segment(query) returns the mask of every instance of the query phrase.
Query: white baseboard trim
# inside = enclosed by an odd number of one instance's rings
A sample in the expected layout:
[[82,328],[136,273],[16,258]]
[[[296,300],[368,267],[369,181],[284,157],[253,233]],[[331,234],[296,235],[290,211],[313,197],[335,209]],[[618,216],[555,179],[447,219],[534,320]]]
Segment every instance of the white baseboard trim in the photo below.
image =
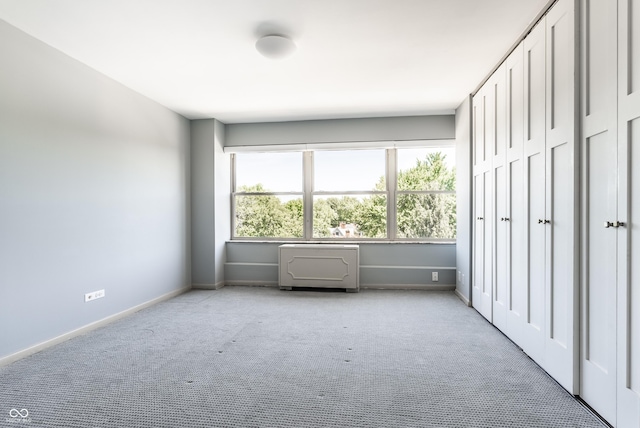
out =
[[[421,290],[444,291],[451,291],[455,290],[455,285],[449,284],[361,284],[359,289],[385,289],[408,290]],[[256,281],[234,280],[227,280],[224,285],[231,286],[246,286],[269,287],[279,287],[279,283],[276,281]]]
[[227,266],[262,266],[273,267],[277,268],[278,267],[278,263],[273,263],[253,262],[225,262],[224,265]]
[[362,289],[384,289],[407,290],[419,290],[442,291],[451,291],[455,289],[455,285],[447,284],[361,284],[360,287]]
[[403,270],[455,270],[458,269],[454,266],[414,266],[408,265],[410,266],[400,265],[360,265],[360,269],[380,269]]
[[214,284],[192,284],[192,289],[211,290],[217,290],[223,288],[225,285],[225,283],[226,282],[222,281]]
[[279,283],[276,281],[262,281],[240,280],[226,280],[224,285],[233,286],[246,286],[269,287],[278,287]]
[[141,310],[177,296],[191,290],[190,286],[173,291],[141,304],[89,324],[49,340],[45,341],[13,354],[0,358],[0,367],[5,366],[19,360],[76,337],[87,333],[130,315]]
[[459,299],[463,301],[468,307],[471,307],[472,305],[470,300],[461,293],[459,292],[457,288],[454,291],[454,292]]

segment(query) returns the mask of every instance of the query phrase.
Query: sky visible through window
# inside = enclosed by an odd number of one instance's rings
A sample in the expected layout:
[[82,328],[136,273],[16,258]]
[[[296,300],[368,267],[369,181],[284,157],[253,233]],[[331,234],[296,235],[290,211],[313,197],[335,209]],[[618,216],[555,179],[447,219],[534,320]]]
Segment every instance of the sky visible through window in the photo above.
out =
[[384,148],[376,150],[323,151],[314,152],[314,169],[315,179],[314,183],[316,191],[343,191],[348,190],[369,191],[374,190],[375,185],[385,174],[386,157]]
[[427,153],[440,152],[446,155],[445,162],[446,166],[451,169],[455,168],[455,148],[451,147],[436,147],[434,148],[398,149],[397,161],[398,167],[398,171],[406,170],[415,166],[418,159],[425,160]]
[[[374,190],[374,186],[385,172],[385,156],[384,149],[371,150],[315,151],[316,190],[332,191],[349,190],[358,190],[367,191]],[[269,153],[238,153],[236,165],[237,191],[243,186],[252,186],[261,183],[267,191],[280,192],[302,192],[302,152]],[[439,151],[446,154],[446,163],[449,168],[455,168],[455,148],[419,148],[417,149],[398,149],[398,171],[406,170],[414,166],[417,159],[424,159],[428,152]]]
[[238,153],[236,156],[236,184],[237,190],[241,190],[242,186],[252,186],[261,183],[267,191],[280,192],[303,192],[302,183],[303,178],[302,169],[302,153],[298,152],[291,152],[289,153]]

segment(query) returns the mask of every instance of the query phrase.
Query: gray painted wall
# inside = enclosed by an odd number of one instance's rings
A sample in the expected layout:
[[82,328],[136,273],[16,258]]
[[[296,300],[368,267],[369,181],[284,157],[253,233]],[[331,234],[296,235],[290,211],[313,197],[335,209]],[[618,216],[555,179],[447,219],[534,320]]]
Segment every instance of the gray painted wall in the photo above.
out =
[[[295,144],[368,142],[377,141],[455,139],[455,117],[451,115],[436,116],[394,117],[382,118],[326,120],[270,123],[234,124],[226,125],[225,147]],[[456,244],[382,243],[361,244],[361,285],[367,287],[449,287],[454,289],[456,281]],[[278,280],[277,268],[279,243],[236,242],[226,244],[225,284],[235,284],[276,285]],[[440,278],[438,283],[432,283],[430,273],[438,269]],[[225,191],[218,187],[215,191]],[[228,189],[223,196],[228,197]]]
[[194,288],[218,288],[224,285],[225,242],[230,238],[230,164],[229,155],[223,152],[225,133],[225,125],[214,119],[203,119],[191,121],[191,158],[192,218],[192,283]]
[[456,109],[456,153],[457,195],[457,236],[456,259],[458,272],[456,286],[457,293],[468,301],[470,300],[471,268],[472,201],[471,194],[472,179],[471,136],[471,97],[469,97]]
[[222,123],[216,120],[214,127],[214,169],[215,175],[214,179],[215,195],[215,262],[216,269],[215,274],[215,281],[216,287],[220,287],[224,285],[225,272],[224,271],[224,264],[226,261],[226,242],[231,238],[231,201],[230,194],[231,186],[230,163],[230,155],[223,152],[226,133],[226,126]]
[[225,145],[229,147],[264,145],[361,142],[382,141],[425,140],[451,139],[455,138],[455,120],[454,115],[436,115],[434,116],[421,116],[326,120],[239,124],[229,124],[226,128],[226,138]]
[[[0,20],[0,269],[0,359],[162,296],[179,291],[190,284],[189,239],[189,121],[128,89]],[[104,288],[107,294],[103,299],[85,303],[83,294]]]
[[215,196],[214,185],[215,181],[214,158],[215,120],[191,120],[191,202],[192,206],[191,215],[192,235],[191,239],[192,249],[192,284],[215,284]]
[[[360,283],[362,287],[383,288],[455,288],[456,244],[382,243],[360,243]],[[278,285],[278,247],[281,243],[271,242],[260,243],[254,242],[229,242],[227,246],[227,262],[225,268],[225,280],[226,284],[251,285]],[[440,274],[438,283],[431,281],[431,274],[434,270]]]
[[[455,139],[455,117],[451,115],[436,116],[427,116],[350,119],[268,123],[234,124],[226,125],[225,147],[266,146],[293,144],[338,143],[389,141]],[[456,244],[382,243],[361,244],[361,284],[366,287],[454,287],[456,282]],[[226,244],[225,284],[236,284],[277,285],[278,243],[236,242]],[[430,273],[438,269],[440,278],[438,283],[432,283]],[[228,197],[228,189],[223,195]],[[224,191],[219,188],[215,191]]]

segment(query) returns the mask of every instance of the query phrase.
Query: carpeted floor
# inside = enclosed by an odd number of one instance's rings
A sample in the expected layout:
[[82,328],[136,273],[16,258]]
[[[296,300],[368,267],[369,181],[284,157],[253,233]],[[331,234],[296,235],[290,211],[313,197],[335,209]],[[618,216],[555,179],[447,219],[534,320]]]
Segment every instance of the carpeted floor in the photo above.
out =
[[[83,336],[74,339],[0,369],[0,426],[109,428],[138,427],[169,428],[186,427],[603,427],[600,422],[498,331],[449,292],[365,290],[358,293],[299,291],[287,292],[272,288],[226,287],[217,291],[192,291]],[[10,409],[28,409],[28,418],[9,414]]]

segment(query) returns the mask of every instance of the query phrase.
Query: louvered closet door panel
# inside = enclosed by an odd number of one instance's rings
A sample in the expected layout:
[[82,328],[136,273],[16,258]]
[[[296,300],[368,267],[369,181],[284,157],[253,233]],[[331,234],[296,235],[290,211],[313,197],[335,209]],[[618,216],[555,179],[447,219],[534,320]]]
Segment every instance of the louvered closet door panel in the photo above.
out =
[[574,0],[561,0],[547,13],[546,22],[546,189],[545,218],[548,222],[545,229],[547,246],[545,268],[547,276],[545,280],[545,360],[543,367],[563,386],[571,393],[578,391],[577,352],[578,336],[577,323],[578,287],[577,278],[578,256],[577,237],[579,232],[576,214],[579,201],[575,149],[575,130],[576,80],[574,76],[575,41]]
[[488,84],[493,95],[494,119],[494,129],[491,147],[492,152],[493,210],[493,220],[492,224],[493,234],[493,277],[492,304],[493,324],[504,332],[506,328],[507,298],[507,265],[508,261],[507,252],[507,229],[508,225],[507,200],[507,180],[506,165],[507,129],[506,64],[502,64],[494,73]]
[[617,427],[623,428],[640,426],[640,195],[640,122],[640,6],[636,0],[619,0],[618,5],[618,59],[618,86],[618,153],[619,177],[618,220],[625,224],[617,229],[618,239],[618,299],[617,322],[618,331],[617,362],[617,398]]
[[518,344],[522,342],[522,331],[524,324],[526,279],[525,238],[523,145],[524,139],[524,51],[522,42],[506,60],[507,102],[507,138],[506,165],[507,195],[506,199],[507,211],[507,276],[506,282],[507,288],[507,308],[505,333]]
[[582,229],[581,330],[580,395],[587,403],[612,424],[616,423],[616,268],[617,258],[616,229],[605,222],[614,222],[617,217],[617,63],[617,0],[585,0],[581,7],[582,85],[581,92],[582,140]]
[[525,214],[525,252],[526,256],[525,289],[525,306],[522,347],[533,359],[542,364],[544,360],[545,327],[545,232],[545,146],[545,28],[544,18],[524,40],[524,69],[525,85],[524,98],[525,102],[524,121],[525,138],[524,142]]

